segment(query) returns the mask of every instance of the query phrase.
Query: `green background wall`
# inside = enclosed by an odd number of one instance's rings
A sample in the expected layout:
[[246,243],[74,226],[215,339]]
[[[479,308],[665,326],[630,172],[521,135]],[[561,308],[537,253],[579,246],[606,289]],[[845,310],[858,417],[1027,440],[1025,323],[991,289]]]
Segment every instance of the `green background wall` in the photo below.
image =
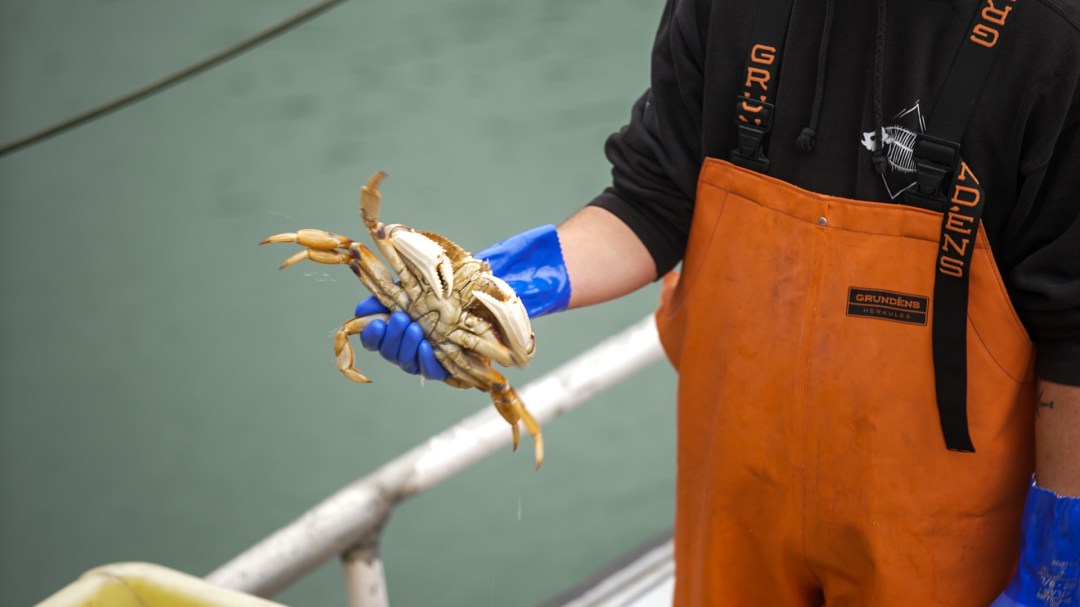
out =
[[[602,142],[627,120],[630,105],[647,85],[650,43],[662,8],[660,0],[353,0],[243,56],[135,106],[0,160],[0,592],[5,605],[32,605],[96,564],[143,559],[202,576],[344,485],[487,404],[485,395],[418,381],[366,355],[359,365],[377,383],[362,387],[345,381],[333,367],[330,334],[365,292],[345,268],[301,264],[279,274],[275,268],[293,249],[254,246],[267,234],[314,226],[366,239],[356,208],[357,188],[373,170],[386,169],[384,218],[442,232],[472,250],[537,224],[560,222],[610,181]],[[396,605],[531,605],[560,591],[671,524],[674,459],[674,374],[663,362],[545,428],[548,456],[542,471],[533,473],[530,450],[497,455],[399,508],[383,537],[391,600]],[[289,0],[90,1],[3,0],[0,5],[0,139],[3,143],[111,99],[215,52],[309,6]],[[519,387],[652,310],[656,285],[619,302],[538,320],[539,354],[529,368],[508,374]],[[294,605],[339,605],[345,600],[337,563],[333,561],[277,598]]]

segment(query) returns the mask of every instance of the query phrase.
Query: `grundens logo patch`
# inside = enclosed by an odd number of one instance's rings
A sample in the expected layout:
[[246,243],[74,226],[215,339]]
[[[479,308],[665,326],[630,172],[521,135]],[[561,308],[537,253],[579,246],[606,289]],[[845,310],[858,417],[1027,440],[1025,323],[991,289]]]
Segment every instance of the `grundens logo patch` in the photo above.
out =
[[848,296],[847,315],[861,317],[873,318],[926,326],[929,301],[929,297],[855,287],[850,287]]

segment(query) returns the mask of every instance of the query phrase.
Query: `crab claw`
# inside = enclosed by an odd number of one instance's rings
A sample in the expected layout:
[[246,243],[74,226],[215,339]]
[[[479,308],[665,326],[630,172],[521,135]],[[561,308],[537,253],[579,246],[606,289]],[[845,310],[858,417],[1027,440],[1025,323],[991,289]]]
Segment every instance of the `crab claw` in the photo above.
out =
[[492,288],[486,291],[474,290],[472,294],[492,313],[501,330],[515,366],[523,366],[529,362],[535,352],[535,337],[531,330],[531,325],[526,309],[520,299],[506,282],[494,276],[490,276]]
[[442,246],[424,235],[410,229],[400,227],[392,232],[389,239],[395,249],[414,274],[419,274],[439,299],[447,299],[453,290],[454,282],[453,267],[451,261]]

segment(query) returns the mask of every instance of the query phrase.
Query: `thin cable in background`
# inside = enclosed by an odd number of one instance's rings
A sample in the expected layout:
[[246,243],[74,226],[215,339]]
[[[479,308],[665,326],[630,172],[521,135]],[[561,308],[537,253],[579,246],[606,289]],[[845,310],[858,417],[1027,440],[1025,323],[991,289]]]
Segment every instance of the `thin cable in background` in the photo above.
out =
[[228,60],[271,38],[287,31],[320,14],[345,0],[325,0],[302,12],[184,69],[135,90],[121,97],[35,133],[23,137],[0,147],[0,157],[17,151],[80,126],[84,124],[147,98],[165,89]]

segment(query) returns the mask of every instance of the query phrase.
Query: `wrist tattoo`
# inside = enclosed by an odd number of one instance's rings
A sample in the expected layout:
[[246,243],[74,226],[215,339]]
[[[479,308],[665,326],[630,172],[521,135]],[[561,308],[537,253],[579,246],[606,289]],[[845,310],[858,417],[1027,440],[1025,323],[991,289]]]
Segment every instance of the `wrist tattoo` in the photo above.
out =
[[1043,392],[1041,389],[1038,391],[1037,406],[1036,413],[1039,414],[1042,409],[1054,409],[1054,402],[1045,400],[1044,401]]

